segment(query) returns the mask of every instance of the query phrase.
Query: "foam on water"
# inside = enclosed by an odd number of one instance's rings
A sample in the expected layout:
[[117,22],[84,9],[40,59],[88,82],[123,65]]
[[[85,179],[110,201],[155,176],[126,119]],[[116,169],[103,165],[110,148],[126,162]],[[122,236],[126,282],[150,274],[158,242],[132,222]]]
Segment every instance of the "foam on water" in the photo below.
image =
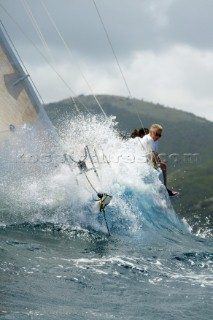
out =
[[[2,152],[4,156],[1,160],[2,164],[3,178],[1,188],[2,207],[0,217],[0,224],[39,223],[50,222],[56,224],[84,227],[106,232],[105,226],[96,201],[97,197],[96,192],[103,192],[113,196],[112,200],[106,211],[106,216],[111,230],[116,233],[123,234],[135,234],[139,232],[149,230],[149,234],[159,229],[166,231],[180,232],[188,230],[176,217],[166,191],[159,178],[159,173],[146,163],[145,155],[142,149],[131,141],[122,140],[116,130],[116,123],[113,117],[107,119],[96,116],[80,116],[66,121],[60,129],[61,145],[49,145],[47,140],[43,140],[41,132],[37,135],[36,129],[23,127],[18,133],[16,138],[5,146]],[[76,162],[85,158],[85,145],[89,148],[97,173],[92,170],[87,171],[88,182],[84,173],[81,175]],[[92,164],[87,153],[86,162],[88,169],[92,169]]]

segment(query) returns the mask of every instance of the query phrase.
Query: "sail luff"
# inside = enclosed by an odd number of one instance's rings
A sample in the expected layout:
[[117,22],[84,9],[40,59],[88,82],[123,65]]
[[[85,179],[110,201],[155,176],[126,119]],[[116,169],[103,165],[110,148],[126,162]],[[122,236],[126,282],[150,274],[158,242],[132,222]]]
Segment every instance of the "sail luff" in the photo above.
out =
[[41,126],[42,124],[46,127],[52,128],[51,123],[29,79],[29,75],[25,73],[16,55],[12,49],[8,40],[1,27],[0,29],[0,134],[0,142],[6,138],[11,131],[11,126],[15,127],[27,124],[32,124],[38,121]]

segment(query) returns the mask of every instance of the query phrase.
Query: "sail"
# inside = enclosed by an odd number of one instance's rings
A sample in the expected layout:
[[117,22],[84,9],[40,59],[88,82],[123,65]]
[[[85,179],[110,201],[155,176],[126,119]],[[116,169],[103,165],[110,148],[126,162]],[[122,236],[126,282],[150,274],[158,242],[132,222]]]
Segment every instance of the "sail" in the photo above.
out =
[[36,123],[45,128],[52,128],[51,123],[41,103],[36,94],[30,81],[29,76],[23,69],[10,45],[7,37],[0,27],[0,134],[0,146],[4,140],[10,137],[17,128],[26,124],[34,124]]
[[[43,105],[40,101],[30,79],[20,59],[9,38],[5,31],[0,28],[0,174],[1,178],[0,187],[0,201],[1,205],[0,209],[1,213],[5,212],[5,222],[8,216],[8,212],[26,212],[31,204],[31,209],[35,211],[44,205],[50,194],[50,189],[53,173],[61,164],[60,156],[63,155],[61,143],[59,137],[46,113]],[[59,203],[59,196],[54,194],[51,204],[53,206]],[[60,192],[60,200],[64,197],[63,192]],[[11,213],[11,219],[14,220],[15,216]]]

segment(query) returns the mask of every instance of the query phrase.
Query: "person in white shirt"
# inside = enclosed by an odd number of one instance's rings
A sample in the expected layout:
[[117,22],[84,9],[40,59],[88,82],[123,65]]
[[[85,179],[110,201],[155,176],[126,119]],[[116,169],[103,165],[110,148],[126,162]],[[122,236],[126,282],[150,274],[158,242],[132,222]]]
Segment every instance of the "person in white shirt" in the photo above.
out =
[[167,188],[167,168],[165,163],[161,161],[161,160],[158,153],[158,141],[162,134],[163,129],[161,125],[157,124],[154,124],[150,127],[149,134],[147,134],[143,137],[141,142],[143,147],[146,151],[147,155],[147,160],[152,163],[152,164],[156,170],[159,166],[160,167],[162,171],[164,180],[164,184],[167,189],[169,196],[172,197],[177,196],[179,193],[175,191],[172,191]]

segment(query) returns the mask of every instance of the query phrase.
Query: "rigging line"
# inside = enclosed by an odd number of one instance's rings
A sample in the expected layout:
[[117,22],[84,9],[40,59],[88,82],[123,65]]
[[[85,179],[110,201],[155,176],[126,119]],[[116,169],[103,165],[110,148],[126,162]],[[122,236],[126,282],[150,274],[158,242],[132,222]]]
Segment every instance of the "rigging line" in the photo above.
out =
[[[106,36],[107,39],[111,49],[114,57],[116,61],[117,65],[122,77],[127,90],[131,99],[133,99],[131,92],[125,77],[117,56],[113,46],[108,32],[106,28],[103,20],[99,10],[95,1],[96,0],[92,0],[99,18]],[[137,116],[143,128],[144,128],[143,122],[142,121],[139,115],[137,108],[135,108],[136,110]]]
[[37,34],[41,41],[45,49],[49,56],[51,61],[53,62],[54,60],[49,47],[44,37],[34,16],[33,15],[29,5],[27,4],[26,0],[21,0],[23,6],[29,18],[30,19],[33,26],[37,33]]
[[[47,6],[42,2],[44,1],[40,0],[40,2],[42,5],[48,16],[48,17],[56,31],[65,47],[71,58],[72,58],[71,50],[70,49],[63,37],[61,33],[56,24],[47,8]],[[81,75],[88,87],[91,93],[97,104],[106,118],[107,118],[107,116],[101,105],[93,91],[88,81],[81,70],[79,64],[78,65],[78,69]]]
[[95,192],[97,195],[98,193],[96,189],[95,189],[88,177],[85,171],[84,174],[87,180],[91,187]]
[[132,95],[126,80],[123,72],[118,59],[114,49],[108,33],[102,18],[99,10],[96,4],[95,0],[93,0],[94,5],[97,13],[98,15],[103,28],[108,41],[110,46],[115,59],[118,66],[119,70],[121,74],[126,87],[130,97],[132,98]]
[[[48,60],[42,52],[33,42],[30,37],[28,37],[26,33],[24,31],[20,26],[9,13],[1,3],[0,2],[0,6],[5,12],[8,16],[18,28],[25,37],[33,46],[39,53],[45,61],[51,68],[56,74],[59,78],[64,84],[71,93],[75,96],[77,96],[69,85],[62,77],[56,69]],[[1,24],[8,38],[13,46],[14,49],[22,64],[25,69],[25,71],[27,71],[26,67],[25,67],[23,62],[15,47],[4,26],[2,21],[0,19],[1,23]],[[89,113],[89,111],[85,105],[77,98],[76,98],[80,105],[82,105]],[[35,85],[31,78],[31,82],[33,83],[37,93],[38,93],[40,98],[42,98],[41,97]]]
[[[26,0],[22,0],[22,4],[28,15],[31,21],[33,26],[37,33],[41,41],[49,56],[53,64],[54,62],[54,58],[49,47],[45,38],[42,33],[40,28],[34,16],[33,15],[29,5],[27,5]],[[80,112],[78,108],[74,98],[71,96],[72,101],[77,112]],[[86,108],[88,112],[90,111]]]
[[[49,47],[47,43],[35,18],[33,15],[29,5],[26,2],[26,0],[21,0],[24,8],[27,13],[27,14],[31,21],[33,26],[39,37],[44,47],[45,48],[52,63],[54,63],[54,58]],[[71,98],[73,102],[75,108],[78,113],[80,112],[73,97],[71,95]]]

